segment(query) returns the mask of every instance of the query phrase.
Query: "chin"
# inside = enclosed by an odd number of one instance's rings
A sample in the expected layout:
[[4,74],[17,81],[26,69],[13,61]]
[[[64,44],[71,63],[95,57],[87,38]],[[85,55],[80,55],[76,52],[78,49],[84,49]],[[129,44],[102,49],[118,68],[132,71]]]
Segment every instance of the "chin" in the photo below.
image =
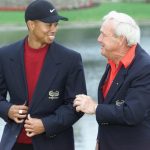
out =
[[105,52],[106,53],[104,49],[101,49],[101,55],[105,56]]
[[53,40],[50,40],[45,43],[49,44],[53,43]]
[[107,57],[107,53],[105,51],[101,51],[101,55],[105,57],[106,59]]

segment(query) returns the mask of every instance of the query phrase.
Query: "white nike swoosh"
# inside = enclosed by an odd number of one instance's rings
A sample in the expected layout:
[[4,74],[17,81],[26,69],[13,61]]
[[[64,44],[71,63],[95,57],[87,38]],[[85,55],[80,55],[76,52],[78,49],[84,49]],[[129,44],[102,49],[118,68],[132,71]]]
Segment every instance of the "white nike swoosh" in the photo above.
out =
[[50,13],[54,12],[55,9],[53,9],[51,10],[50,8]]

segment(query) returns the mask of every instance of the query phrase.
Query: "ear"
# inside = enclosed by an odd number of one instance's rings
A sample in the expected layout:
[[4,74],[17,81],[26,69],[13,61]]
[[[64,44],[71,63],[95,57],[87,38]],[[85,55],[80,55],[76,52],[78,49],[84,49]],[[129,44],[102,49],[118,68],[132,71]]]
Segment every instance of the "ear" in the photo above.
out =
[[33,31],[35,27],[35,22],[30,20],[26,22],[28,23],[27,24],[29,31]]
[[121,36],[119,37],[120,39],[120,45],[126,45],[127,43],[126,37],[125,36]]

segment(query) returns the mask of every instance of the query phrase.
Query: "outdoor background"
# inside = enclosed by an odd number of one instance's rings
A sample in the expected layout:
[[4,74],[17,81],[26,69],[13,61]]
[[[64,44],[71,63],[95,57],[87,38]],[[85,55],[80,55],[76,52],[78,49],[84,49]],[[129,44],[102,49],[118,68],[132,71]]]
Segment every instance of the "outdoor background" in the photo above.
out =
[[[137,22],[140,26],[141,30],[141,41],[140,43],[145,50],[150,54],[150,0],[50,0],[55,6],[59,10],[59,14],[68,17],[69,21],[66,22],[60,21],[59,26],[59,30],[56,37],[56,41],[60,43],[69,48],[79,52],[82,56],[84,67],[87,86],[88,95],[92,96],[97,102],[97,88],[102,75],[105,69],[106,62],[105,58],[100,55],[100,46],[96,39],[99,35],[99,30],[101,23],[101,18],[105,15],[110,11],[114,10],[124,12],[132,16]],[[27,35],[27,29],[24,20],[24,11],[26,7],[32,0],[0,0],[0,47],[11,43],[23,38]],[[98,126],[94,115],[85,115],[74,125],[75,139],[75,144],[76,150],[94,150],[96,141],[97,131]],[[0,140],[2,134],[5,122],[0,118]]]

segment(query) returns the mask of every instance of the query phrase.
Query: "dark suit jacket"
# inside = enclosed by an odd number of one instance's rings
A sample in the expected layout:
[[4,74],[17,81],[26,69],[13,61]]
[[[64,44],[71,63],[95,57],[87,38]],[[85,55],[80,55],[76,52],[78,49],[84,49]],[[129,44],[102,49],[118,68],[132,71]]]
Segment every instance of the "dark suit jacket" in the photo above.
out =
[[[32,137],[33,145],[35,150],[58,150],[62,149],[67,150],[74,150],[74,141],[72,125],[84,114],[77,113],[73,107],[73,101],[76,94],[82,93],[86,93],[85,81],[82,62],[80,54],[64,47],[54,42],[49,48],[45,60],[31,103],[29,107],[29,114],[33,117],[42,119],[46,132],[42,134]],[[11,45],[4,47],[0,49],[0,95],[1,93],[0,102],[0,115],[7,123],[5,127],[0,146],[0,150],[10,150],[13,146],[22,127],[22,125],[16,123],[8,118],[7,114],[9,109],[12,104],[23,104],[28,100],[28,96],[25,73],[24,66],[24,39]],[[10,102],[6,101],[6,93],[9,92],[10,98]]]
[[103,76],[99,86],[98,95],[99,105],[96,111],[96,118],[99,125],[98,139],[100,146],[100,150],[150,150],[150,56],[137,44],[135,57],[133,61],[130,66],[126,70],[123,66],[114,80],[110,89],[104,101],[101,88],[105,81],[107,77],[110,67],[107,64],[106,70]]

